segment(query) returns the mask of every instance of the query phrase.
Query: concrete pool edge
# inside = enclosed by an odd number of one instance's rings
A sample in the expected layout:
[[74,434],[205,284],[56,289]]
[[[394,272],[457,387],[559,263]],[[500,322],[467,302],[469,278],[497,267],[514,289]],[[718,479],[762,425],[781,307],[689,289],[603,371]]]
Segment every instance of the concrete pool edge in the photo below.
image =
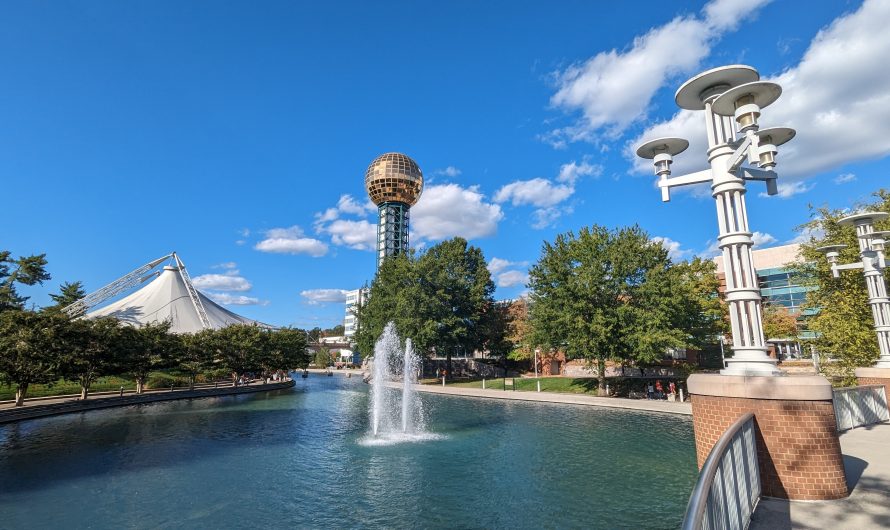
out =
[[[431,385],[416,385],[415,389],[420,392],[443,395],[534,402],[591,406],[673,414],[691,416],[692,410],[690,403],[669,402],[658,400],[638,400],[621,398],[603,397],[547,392],[489,390]],[[401,388],[401,383],[389,383],[393,388]]]
[[207,388],[191,390],[180,390],[160,392],[155,392],[140,395],[132,394],[122,397],[114,397],[83,400],[76,399],[45,405],[36,405],[0,411],[0,424],[6,424],[52,416],[111,408],[154,403],[156,402],[247,394],[287,389],[295,386],[295,380],[283,382],[232,387]]

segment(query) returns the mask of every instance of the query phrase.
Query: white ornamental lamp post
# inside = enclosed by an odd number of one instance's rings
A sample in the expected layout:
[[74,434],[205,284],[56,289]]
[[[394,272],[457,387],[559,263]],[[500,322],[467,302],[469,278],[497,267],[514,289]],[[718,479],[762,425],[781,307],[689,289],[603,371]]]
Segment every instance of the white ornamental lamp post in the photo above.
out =
[[842,270],[862,269],[866,282],[869,301],[872,311],[879,347],[880,356],[875,368],[890,368],[890,300],[887,293],[883,272],[886,267],[884,248],[890,232],[874,232],[874,223],[888,218],[888,214],[883,212],[871,212],[852,215],[838,220],[841,226],[855,226],[860,252],[861,262],[838,265],[839,251],[847,245],[834,245],[824,246],[817,249],[826,255],[834,277],[838,278]]
[[776,367],[776,361],[768,356],[762,326],[761,295],[751,253],[753,242],[745,206],[746,180],[765,181],[769,195],[777,194],[775,166],[778,147],[794,137],[795,131],[789,128],[759,129],[758,121],[762,109],[773,103],[781,94],[781,87],[775,83],[760,81],[759,73],[751,66],[733,65],[709,70],[685,82],[676,93],[675,102],[684,110],[703,111],[708,143],[707,158],[711,169],[670,178],[673,157],[688,148],[688,141],[678,138],[661,138],[644,143],[635,151],[639,157],[653,160],[664,202],[670,201],[670,187],[710,182],[717,210],[719,232],[718,239],[726,271],[726,300],[729,306],[734,357],[726,359],[726,368],[720,372],[725,375],[758,376],[783,375]]

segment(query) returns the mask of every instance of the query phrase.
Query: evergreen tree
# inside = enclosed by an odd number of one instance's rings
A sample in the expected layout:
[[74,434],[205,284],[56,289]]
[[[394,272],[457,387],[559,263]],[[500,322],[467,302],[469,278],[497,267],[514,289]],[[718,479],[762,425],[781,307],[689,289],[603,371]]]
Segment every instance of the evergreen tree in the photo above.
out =
[[[66,282],[61,285],[58,294],[50,294],[50,298],[56,303],[46,309],[53,311],[59,311],[85,297],[86,293],[80,280],[72,283]],[[81,315],[71,315],[76,317]]]
[[17,309],[24,309],[25,303],[29,298],[18,294],[16,284],[30,286],[43,283],[51,278],[50,274],[45,271],[47,261],[44,254],[20,257],[16,259],[12,258],[10,251],[0,251],[0,312]]

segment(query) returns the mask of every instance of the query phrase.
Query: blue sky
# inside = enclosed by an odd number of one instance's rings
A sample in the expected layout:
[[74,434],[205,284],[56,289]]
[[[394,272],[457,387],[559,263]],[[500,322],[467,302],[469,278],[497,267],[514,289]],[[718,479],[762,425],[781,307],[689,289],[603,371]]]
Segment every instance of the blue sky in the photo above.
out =
[[797,127],[799,137],[779,151],[780,196],[762,197],[763,185],[753,184],[747,197],[751,224],[761,246],[786,243],[799,235],[793,229],[808,218],[807,204],[847,207],[887,184],[886,157],[890,150],[890,76],[883,63],[890,54],[890,36],[882,26],[890,17],[890,2],[715,0],[711,2],[372,2],[5,2],[0,7],[0,173],[4,211],[0,221],[0,246],[17,255],[46,252],[53,279],[42,287],[22,289],[40,306],[62,281],[82,280],[91,291],[144,263],[176,249],[201,288],[241,314],[277,325],[330,326],[343,320],[342,290],[356,288],[374,276],[373,223],[363,186],[363,171],[376,156],[389,150],[407,153],[418,162],[427,177],[425,193],[413,211],[412,243],[421,247],[460,234],[485,250],[503,299],[521,293],[527,266],[538,258],[542,241],[592,223],[614,226],[637,223],[671,247],[678,257],[709,253],[716,236],[715,210],[707,188],[675,193],[671,203],[662,203],[649,166],[627,155],[637,141],[666,133],[688,137],[693,146],[675,162],[675,173],[702,168],[703,118],[678,112],[672,94],[685,79],[706,68],[735,63],[751,64],[786,88],[782,100],[764,110],[762,124]]

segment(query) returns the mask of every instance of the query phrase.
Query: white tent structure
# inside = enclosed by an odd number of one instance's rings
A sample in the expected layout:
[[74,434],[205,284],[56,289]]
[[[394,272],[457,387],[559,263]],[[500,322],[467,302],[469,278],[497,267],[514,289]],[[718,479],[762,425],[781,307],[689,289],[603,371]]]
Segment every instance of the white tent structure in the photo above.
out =
[[[270,326],[236,314],[222,307],[194,288],[182,262],[176,254],[172,253],[141,267],[65,309],[70,314],[82,314],[90,308],[156,276],[152,281],[136,291],[108,305],[86,313],[86,318],[113,317],[127,324],[139,327],[151,323],[170,321],[172,333],[195,333],[205,329],[218,329],[235,324],[251,324],[266,328]],[[171,257],[174,265],[164,266],[160,271],[144,274]]]

